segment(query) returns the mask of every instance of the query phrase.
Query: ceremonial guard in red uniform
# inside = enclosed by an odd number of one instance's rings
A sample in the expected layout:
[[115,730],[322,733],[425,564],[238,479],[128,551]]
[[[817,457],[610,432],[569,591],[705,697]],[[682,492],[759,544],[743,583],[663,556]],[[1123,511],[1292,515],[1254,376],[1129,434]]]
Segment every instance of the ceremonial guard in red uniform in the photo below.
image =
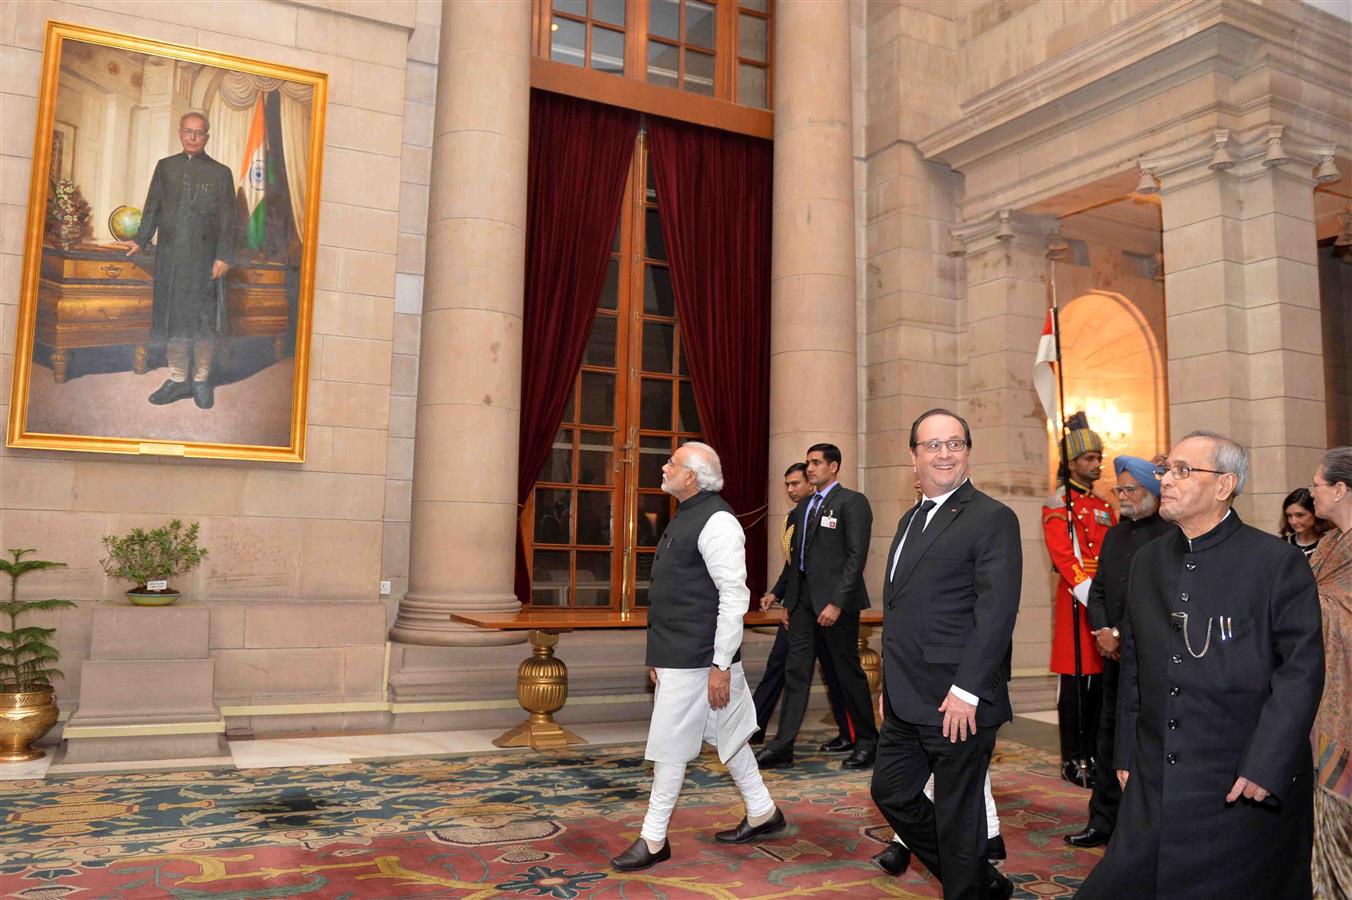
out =
[[[1051,670],[1061,676],[1058,693],[1058,712],[1063,776],[1072,783],[1083,784],[1086,771],[1092,773],[1092,755],[1100,716],[1102,660],[1096,648],[1085,606],[1105,534],[1118,520],[1110,503],[1093,494],[1092,488],[1101,471],[1103,443],[1099,435],[1087,428],[1071,430],[1064,441],[1069,470],[1070,511],[1074,528],[1073,538],[1067,526],[1067,505],[1064,487],[1059,487],[1042,508],[1044,536],[1053,565],[1060,576],[1055,595]],[[1080,603],[1079,632],[1081,670],[1080,693],[1083,709],[1077,709],[1073,613],[1072,603]],[[1083,741],[1080,735],[1080,714],[1083,718]]]

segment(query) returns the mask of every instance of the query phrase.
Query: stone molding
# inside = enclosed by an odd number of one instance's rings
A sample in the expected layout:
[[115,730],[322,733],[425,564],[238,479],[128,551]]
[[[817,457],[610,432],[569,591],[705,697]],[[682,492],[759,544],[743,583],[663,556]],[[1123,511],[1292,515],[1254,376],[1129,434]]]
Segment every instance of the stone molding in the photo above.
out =
[[1059,223],[1056,217],[1038,215],[1011,209],[1000,209],[950,229],[950,256],[971,256],[994,249],[1001,249],[1012,246],[1033,250],[1040,248],[1045,250],[1047,242],[1051,235],[1059,231]]
[[[1242,130],[1216,129],[1203,140],[1185,149],[1170,154],[1141,157],[1138,168],[1160,180],[1162,191],[1176,189],[1213,176],[1234,178],[1246,182],[1266,174],[1270,169],[1312,187],[1317,184],[1313,171],[1326,159],[1336,157],[1337,145],[1310,143],[1311,138],[1285,124],[1269,123]],[[1269,162],[1267,158],[1274,147],[1281,150],[1285,158],[1281,161]]]
[[410,33],[416,28],[416,0],[383,0],[383,2],[359,2],[359,0],[280,0],[287,4],[324,11],[338,17],[347,17],[366,20],[399,28]]

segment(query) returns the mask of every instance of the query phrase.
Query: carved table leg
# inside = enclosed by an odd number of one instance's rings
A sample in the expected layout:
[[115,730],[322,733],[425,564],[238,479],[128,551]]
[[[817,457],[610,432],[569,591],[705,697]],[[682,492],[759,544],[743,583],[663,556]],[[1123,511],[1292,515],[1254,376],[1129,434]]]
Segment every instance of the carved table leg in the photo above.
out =
[[139,344],[134,347],[135,358],[134,367],[135,374],[140,375],[146,374],[148,370],[148,349],[146,345]]
[[60,384],[66,382],[67,369],[69,358],[69,351],[62,349],[56,349],[52,351],[50,359],[52,366],[55,383]]
[[533,651],[532,656],[521,663],[518,670],[517,695],[520,704],[529,714],[529,718],[492,741],[499,747],[528,746],[535,750],[561,748],[570,744],[585,743],[584,739],[563,728],[554,721],[552,715],[565,705],[567,694],[567,669],[563,661],[555,657],[553,650],[559,639],[559,634],[534,630],[529,633]]
[[[869,640],[874,630],[873,626],[862,626],[859,631],[858,646],[860,663],[866,677],[870,696],[875,698],[882,689],[883,678],[882,663],[880,654],[869,646]],[[880,725],[882,719],[876,715],[876,701],[873,705],[875,717]]]

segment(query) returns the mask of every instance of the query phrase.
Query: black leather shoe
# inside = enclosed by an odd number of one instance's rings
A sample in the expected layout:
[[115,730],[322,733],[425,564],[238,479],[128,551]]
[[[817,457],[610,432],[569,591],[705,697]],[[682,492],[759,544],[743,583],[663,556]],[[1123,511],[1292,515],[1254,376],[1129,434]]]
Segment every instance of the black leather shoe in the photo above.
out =
[[1110,838],[1110,833],[1101,831],[1092,827],[1087,827],[1079,833],[1064,836],[1063,841],[1070,846],[1081,848],[1091,848],[1106,845]]
[[777,749],[771,746],[766,746],[757,752],[755,758],[759,769],[769,769],[793,764],[793,752],[791,747],[785,750]]
[[214,404],[214,390],[212,386],[209,382],[201,381],[194,381],[191,388],[195,403],[198,408],[205,409],[210,409]]
[[987,900],[1008,900],[1013,896],[1014,887],[1013,882],[995,870],[994,875],[988,883],[986,893]]
[[1002,835],[998,835],[993,838],[988,839],[986,851],[986,857],[989,862],[993,862],[997,860],[1003,860],[1007,858],[1007,852]]
[[842,736],[837,737],[820,745],[818,749],[821,752],[826,752],[831,753],[852,751],[854,744],[848,737]]
[[897,841],[891,841],[887,848],[872,858],[884,871],[893,876],[901,876],[909,867],[911,856],[910,850]]
[[615,869],[621,871],[636,871],[648,868],[658,863],[669,860],[671,856],[669,841],[664,841],[663,845],[655,854],[650,851],[645,840],[640,836],[631,846],[618,856],[611,860],[611,866]]
[[1090,774],[1089,762],[1071,759],[1063,761],[1061,768],[1061,777],[1066,781],[1076,786],[1093,789],[1093,780]]
[[763,729],[759,729],[751,735],[748,742],[752,745],[759,745],[763,743],[765,738],[765,733]]
[[746,843],[764,835],[768,835],[778,832],[786,827],[786,821],[781,809],[776,808],[774,815],[770,819],[758,826],[750,826],[748,820],[744,817],[736,828],[732,830],[717,832],[714,837],[718,842],[729,843]]
[[872,747],[856,747],[849,757],[843,761],[842,767],[850,769],[862,769],[871,768],[874,763],[876,755],[876,750]]
[[193,396],[193,386],[187,382],[176,382],[171,379],[165,381],[163,385],[151,394],[148,399],[151,404],[158,405],[166,405]]

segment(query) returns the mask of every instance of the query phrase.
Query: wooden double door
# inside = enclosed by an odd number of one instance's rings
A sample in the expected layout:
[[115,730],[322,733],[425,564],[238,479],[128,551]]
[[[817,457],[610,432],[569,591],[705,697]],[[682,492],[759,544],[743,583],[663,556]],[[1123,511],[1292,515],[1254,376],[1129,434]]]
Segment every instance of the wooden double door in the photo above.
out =
[[661,490],[662,466],[681,443],[700,437],[700,425],[682,348],[682,337],[643,130],[639,131],[608,271],[579,372],[559,374],[573,379],[572,393],[550,453],[522,515],[531,577],[531,604],[536,607],[626,609],[646,606],[654,550],[675,508],[675,501]]

